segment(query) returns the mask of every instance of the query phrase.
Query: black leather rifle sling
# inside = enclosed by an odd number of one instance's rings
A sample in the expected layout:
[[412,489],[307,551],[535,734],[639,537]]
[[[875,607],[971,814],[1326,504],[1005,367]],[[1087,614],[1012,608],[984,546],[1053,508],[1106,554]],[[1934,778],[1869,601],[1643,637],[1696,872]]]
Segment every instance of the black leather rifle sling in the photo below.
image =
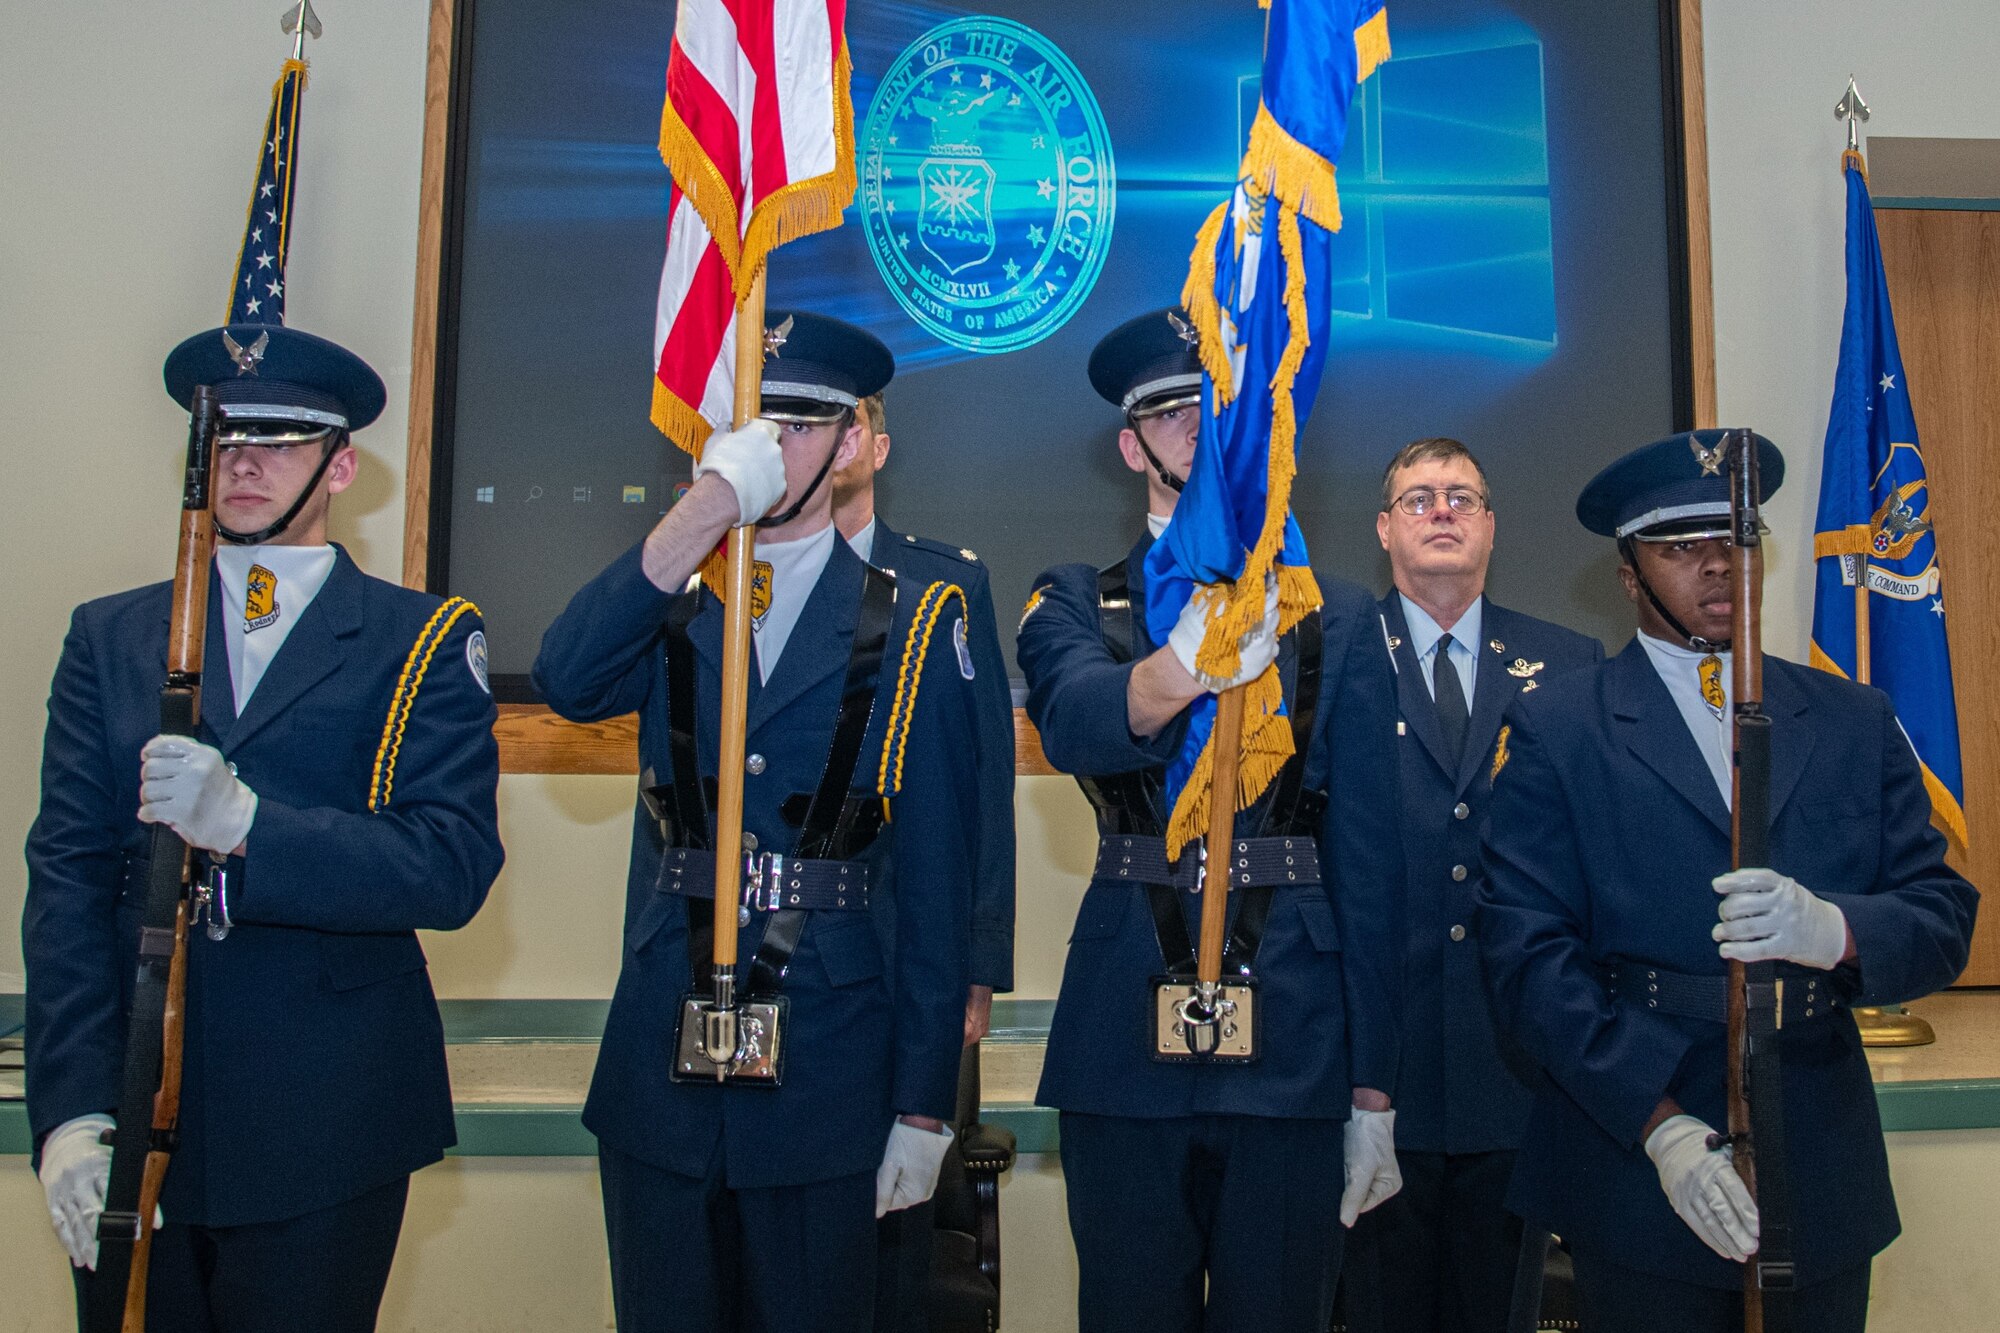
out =
[[[875,702],[880,666],[893,616],[896,586],[893,576],[864,565],[864,585],[838,713],[821,779],[811,798],[794,848],[797,858],[849,861],[867,849],[881,828],[881,800],[871,791],[855,791],[853,781]],[[699,778],[694,657],[687,627],[700,608],[698,593],[683,597],[671,611],[666,625],[671,808],[670,826],[691,846],[709,847],[710,798]],[[809,910],[781,909],[772,912],[752,963],[746,994],[776,995],[803,934]],[[713,914],[705,899],[688,899],[688,943],[691,980],[696,987],[708,985],[712,976]]]
[[[1295,750],[1282,769],[1262,814],[1259,834],[1310,836],[1325,801],[1324,794],[1305,790],[1303,776],[1318,704],[1323,642],[1320,612],[1315,608],[1295,628],[1296,659],[1291,713]],[[1120,774],[1076,778],[1107,832],[1162,837],[1160,810],[1164,800],[1164,770],[1153,768]],[[1122,561],[1098,572],[1100,627],[1108,653],[1121,664],[1139,655],[1126,564]],[[1162,958],[1170,973],[1194,973],[1198,955],[1173,886],[1148,883],[1146,893]],[[1238,890],[1241,899],[1224,949],[1224,971],[1249,972],[1259,951],[1271,906],[1273,886],[1261,885]]]

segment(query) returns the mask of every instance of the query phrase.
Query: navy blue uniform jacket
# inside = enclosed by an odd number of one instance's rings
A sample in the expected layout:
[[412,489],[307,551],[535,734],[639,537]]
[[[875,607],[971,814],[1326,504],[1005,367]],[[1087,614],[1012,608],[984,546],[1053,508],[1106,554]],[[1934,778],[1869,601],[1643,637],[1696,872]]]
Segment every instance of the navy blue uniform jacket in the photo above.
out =
[[1401,598],[1393,589],[1378,603],[1392,647],[1401,719],[1402,833],[1409,877],[1400,1069],[1393,1094],[1398,1149],[1436,1153],[1473,1153],[1514,1148],[1528,1109],[1534,1068],[1519,1049],[1499,1036],[1487,992],[1473,915],[1479,868],[1479,830],[1488,810],[1494,748],[1506,707],[1519,692],[1536,690],[1558,675],[1604,660],[1598,641],[1485,600],[1480,621],[1485,642],[1470,645],[1479,659],[1463,752],[1456,765],[1447,761],[1436,709],[1407,627]]
[[[215,1227],[280,1220],[341,1203],[436,1160],[455,1141],[442,1030],[416,929],[456,929],[474,916],[503,863],[496,816],[495,708],[467,657],[478,615],[464,614],[432,655],[397,748],[387,805],[368,810],[385,723],[413,645],[441,599],[364,575],[345,552],[274,658],[240,718],[234,709],[220,593],[212,573],[200,739],[221,750],[260,799],[244,856],[228,863],[232,932],[220,943],[190,929],[181,1131],[161,1203],[169,1220]],[[28,1101],[36,1140],[72,1117],[117,1108],[151,828],[137,821],[140,747],[157,732],[171,589],[163,583],[86,603],[75,611],[51,690],[39,814],[27,841],[29,885],[23,928],[28,984]]]
[[1015,912],[1015,738],[1012,698],[1005,659],[1000,648],[987,570],[972,553],[931,540],[895,532],[878,519],[871,561],[899,576],[899,584],[920,590],[937,580],[960,585],[965,593],[968,612],[968,646],[976,675],[972,686],[977,734],[977,838],[973,889],[970,982],[1004,992],[1012,989]]
[[[1257,963],[1264,1053],[1256,1063],[1226,1069],[1156,1062],[1150,1058],[1152,978],[1165,970],[1144,890],[1128,882],[1094,878],[1074,926],[1037,1101],[1067,1111],[1151,1118],[1217,1113],[1346,1120],[1354,1086],[1390,1090],[1395,1076],[1403,864],[1397,816],[1394,693],[1373,597],[1354,585],[1324,578],[1323,651],[1320,697],[1305,775],[1307,788],[1327,791],[1329,801],[1317,830],[1322,886],[1277,889]],[[1135,663],[1116,662],[1102,642],[1096,569],[1078,563],[1049,569],[1035,583],[1041,597],[1022,624],[1017,652],[1029,686],[1029,709],[1051,764],[1065,772],[1101,776],[1165,765],[1178,750],[1186,724],[1180,719],[1145,741],[1128,731],[1127,682]],[[1153,650],[1143,617],[1146,537],[1126,562],[1140,659]],[[1294,636],[1288,634],[1278,661],[1289,701],[1293,689]],[[1239,816],[1238,831],[1253,833],[1255,809]],[[1198,896],[1184,893],[1184,916],[1198,911]]]
[[[813,912],[783,984],[791,1008],[783,1084],[779,1088],[672,1083],[669,1078],[675,1025],[690,984],[687,911],[711,912],[709,902],[660,891],[663,837],[642,803],[637,805],[627,889],[623,962],[583,1118],[588,1129],[618,1150],[665,1169],[700,1179],[719,1150],[732,1189],[797,1185],[875,1170],[896,1114],[953,1116],[966,1001],[974,784],[967,758],[976,744],[970,686],[958,667],[955,602],[908,671],[922,671],[893,815],[867,854],[874,865],[870,910]],[[798,833],[780,811],[789,796],[816,790],[828,753],[861,599],[864,565],[845,542],[837,540],[768,683],[750,672],[747,749],[765,762],[747,764],[744,825],[763,851],[791,851]],[[641,763],[664,782],[671,771],[664,622],[679,593],[663,593],[645,577],[636,546],[581,589],[545,635],[534,670],[534,684],[557,712],[578,721],[638,712]],[[724,610],[705,590],[704,605],[688,626],[697,665],[698,746],[703,777],[716,774]],[[911,619],[924,588],[900,582],[874,707],[855,783],[874,790]],[[758,912],[741,931],[738,955],[747,969],[768,918]],[[893,879],[877,872],[893,857]]]
[[[1729,812],[1686,724],[1637,640],[1612,661],[1516,700],[1509,714],[1509,757],[1494,787],[1479,917],[1496,1008],[1546,1074],[1520,1147],[1508,1206],[1578,1246],[1635,1269],[1710,1287],[1735,1288],[1742,1270],[1714,1255],[1672,1211],[1639,1136],[1663,1096],[1717,1129],[1725,1125],[1725,1026],[1610,1002],[1597,968],[1614,960],[1715,977],[1727,972],[1711,936],[1719,901],[1709,882],[1730,865]],[[1854,1005],[1900,1002],[1947,986],[1965,966],[1978,894],[1946,864],[1917,761],[1884,694],[1767,655],[1762,672],[1772,735],[1772,866],[1843,910],[1859,957],[1829,975]],[[1806,1285],[1837,1275],[1878,1252],[1899,1233],[1873,1085],[1854,1021],[1845,1010],[1782,1030],[1783,1095],[1799,1282]]]

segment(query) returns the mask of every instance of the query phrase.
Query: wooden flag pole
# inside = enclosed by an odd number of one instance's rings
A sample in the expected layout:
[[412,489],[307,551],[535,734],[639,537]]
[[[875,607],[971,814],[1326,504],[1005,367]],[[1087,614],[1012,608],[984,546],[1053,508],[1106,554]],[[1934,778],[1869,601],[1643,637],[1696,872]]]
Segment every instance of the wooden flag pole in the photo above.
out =
[[1212,986],[1220,981],[1229,888],[1228,870],[1234,831],[1235,805],[1246,685],[1229,688],[1220,695],[1212,733],[1213,755],[1209,821],[1197,961],[1197,981]]
[[[718,763],[718,787],[713,928],[713,961],[718,978],[738,963],[738,918],[741,881],[748,682],[751,648],[751,586],[756,529],[753,523],[731,529],[727,545],[726,605]],[[761,409],[760,383],[764,352],[763,329],[766,300],[765,274],[759,271],[736,314],[734,425],[740,429],[754,419]]]

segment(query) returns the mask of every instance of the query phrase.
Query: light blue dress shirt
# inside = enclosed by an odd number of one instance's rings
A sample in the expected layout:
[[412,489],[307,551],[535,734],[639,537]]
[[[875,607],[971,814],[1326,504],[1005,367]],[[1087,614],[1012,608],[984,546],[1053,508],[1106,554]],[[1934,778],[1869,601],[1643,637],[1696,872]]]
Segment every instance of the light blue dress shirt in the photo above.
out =
[[[1472,604],[1451,629],[1453,643],[1449,653],[1449,662],[1459,675],[1468,709],[1474,696],[1478,659],[1476,650],[1481,635],[1484,601],[1483,596]],[[1426,691],[1435,696],[1433,671],[1435,652],[1445,632],[1427,612],[1399,591],[1398,595]]]

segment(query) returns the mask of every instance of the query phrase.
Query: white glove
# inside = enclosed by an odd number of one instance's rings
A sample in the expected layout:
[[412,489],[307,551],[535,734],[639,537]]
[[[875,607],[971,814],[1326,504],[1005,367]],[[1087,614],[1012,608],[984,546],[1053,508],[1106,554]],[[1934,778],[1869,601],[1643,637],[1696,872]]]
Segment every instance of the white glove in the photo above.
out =
[[140,821],[166,823],[191,846],[227,856],[247,838],[257,810],[258,796],[238,779],[220,751],[187,737],[157,734],[141,749]]
[[1344,1127],[1343,1141],[1345,1185],[1340,1202],[1340,1220],[1343,1226],[1352,1228],[1359,1216],[1395,1195],[1402,1187],[1403,1182],[1394,1150],[1393,1129],[1396,1111],[1375,1111],[1353,1108]]
[[936,1133],[899,1120],[892,1126],[876,1182],[876,1216],[921,1204],[929,1199],[935,1190],[944,1157],[954,1137],[948,1125]]
[[776,505],[785,493],[787,485],[777,423],[758,417],[738,430],[712,432],[703,445],[701,457],[694,465],[693,476],[697,479],[712,472],[719,476],[733,488],[739,507],[739,526],[750,525]]
[[1275,574],[1267,572],[1265,587],[1265,614],[1261,623],[1243,636],[1239,642],[1241,661],[1237,673],[1229,677],[1215,677],[1199,671],[1196,666],[1197,657],[1209,624],[1212,606],[1219,608],[1221,599],[1198,588],[1185,607],[1169,637],[1168,644],[1183,668],[1209,691],[1215,693],[1256,680],[1276,660],[1278,648],[1278,590]]
[[74,1267],[95,1269],[98,1255],[96,1231],[108,1184],[113,1149],[102,1141],[102,1134],[115,1126],[111,1116],[92,1114],[69,1120],[52,1131],[44,1142],[39,1172],[53,1226]]
[[1716,877],[1712,882],[1715,891],[1723,896],[1718,911],[1721,921],[1711,931],[1723,959],[1745,962],[1784,960],[1822,970],[1835,968],[1847,950],[1847,923],[1840,909],[1788,877],[1768,868],[1744,868]]
[[1718,1149],[1708,1148],[1711,1127],[1694,1117],[1679,1113],[1662,1122],[1645,1141],[1645,1150],[1655,1165],[1663,1188],[1675,1212],[1707,1246],[1725,1260],[1745,1262],[1757,1248],[1759,1221],[1757,1206],[1733,1166],[1733,1151],[1727,1144]]

